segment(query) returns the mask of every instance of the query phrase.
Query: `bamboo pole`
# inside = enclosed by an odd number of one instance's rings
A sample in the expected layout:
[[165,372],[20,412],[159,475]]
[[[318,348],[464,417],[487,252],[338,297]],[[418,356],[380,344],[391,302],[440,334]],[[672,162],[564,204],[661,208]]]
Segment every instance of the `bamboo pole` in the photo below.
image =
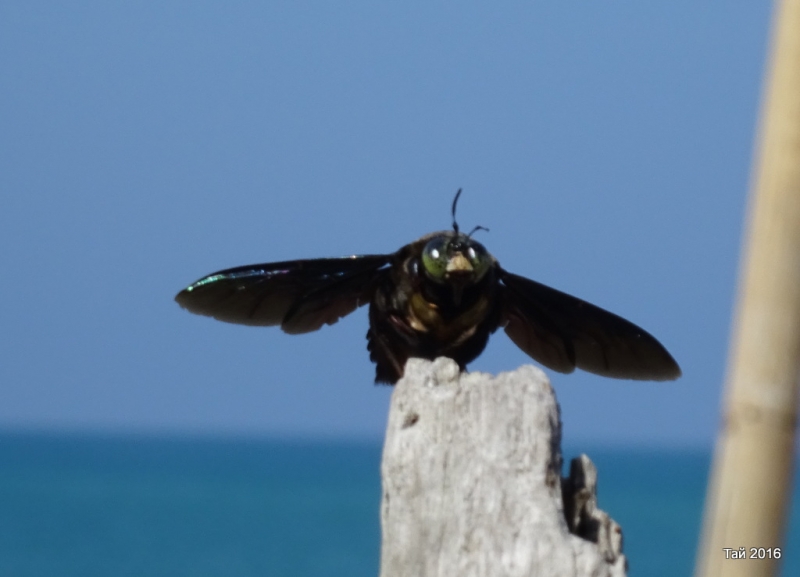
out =
[[[738,302],[724,400],[724,420],[717,442],[696,569],[696,577],[765,577],[777,574],[781,559],[776,559],[775,548],[781,548],[790,505],[795,433],[797,421],[800,344],[800,0],[778,0],[775,5],[770,62],[764,96],[758,147],[749,210],[749,232],[743,257]],[[764,547],[764,559],[750,559],[754,547],[758,557]],[[741,547],[745,558],[739,558]]]

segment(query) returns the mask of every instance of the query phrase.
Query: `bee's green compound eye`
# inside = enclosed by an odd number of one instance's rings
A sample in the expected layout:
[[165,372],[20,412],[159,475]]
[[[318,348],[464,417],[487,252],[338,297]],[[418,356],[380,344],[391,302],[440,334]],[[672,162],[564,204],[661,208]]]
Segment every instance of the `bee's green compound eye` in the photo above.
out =
[[490,268],[492,263],[492,258],[483,246],[476,242],[472,241],[471,245],[467,248],[465,256],[466,256],[473,268],[475,280],[482,278]]
[[439,237],[433,239],[426,244],[422,252],[422,263],[425,270],[430,277],[435,280],[443,280],[446,273],[448,259],[447,250],[447,238]]

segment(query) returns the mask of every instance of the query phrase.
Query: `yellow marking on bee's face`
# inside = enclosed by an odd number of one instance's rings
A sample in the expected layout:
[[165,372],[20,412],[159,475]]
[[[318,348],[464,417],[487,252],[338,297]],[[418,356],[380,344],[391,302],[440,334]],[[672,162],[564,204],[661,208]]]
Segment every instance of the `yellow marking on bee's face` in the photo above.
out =
[[473,267],[470,262],[462,253],[458,252],[448,261],[446,268],[446,273],[457,272],[473,272]]

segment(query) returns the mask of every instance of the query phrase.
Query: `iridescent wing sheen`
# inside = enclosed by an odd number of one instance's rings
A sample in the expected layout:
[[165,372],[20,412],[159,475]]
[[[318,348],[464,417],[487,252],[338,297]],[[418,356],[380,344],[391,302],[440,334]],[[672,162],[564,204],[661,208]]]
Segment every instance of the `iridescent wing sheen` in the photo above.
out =
[[576,367],[603,376],[626,379],[647,380],[672,380],[681,376],[681,370],[669,352],[651,335],[641,328],[618,316],[589,303],[536,282],[500,269],[499,276],[502,286],[503,323],[506,332],[515,344],[533,358],[550,369],[565,373],[572,372]]
[[231,323],[260,326],[280,325],[285,332],[295,334],[318,330],[324,324],[331,324],[370,301],[372,284],[390,262],[392,255],[368,255],[338,258],[299,260],[246,266],[223,270],[204,277],[180,292],[175,299],[180,306],[191,312]]

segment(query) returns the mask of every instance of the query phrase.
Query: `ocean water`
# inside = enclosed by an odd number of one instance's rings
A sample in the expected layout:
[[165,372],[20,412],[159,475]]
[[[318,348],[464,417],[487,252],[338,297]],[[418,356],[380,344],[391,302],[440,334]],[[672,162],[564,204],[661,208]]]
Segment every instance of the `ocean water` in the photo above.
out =
[[[356,577],[377,576],[379,563],[380,445],[354,442],[265,440],[14,433],[0,433],[0,577],[179,576],[223,576]],[[599,502],[622,525],[631,576],[671,577],[692,574],[710,456],[702,452],[606,450],[586,450],[599,468]],[[791,530],[784,551],[783,576],[800,575],[800,507],[795,499]],[[565,448],[565,461],[578,452]]]

